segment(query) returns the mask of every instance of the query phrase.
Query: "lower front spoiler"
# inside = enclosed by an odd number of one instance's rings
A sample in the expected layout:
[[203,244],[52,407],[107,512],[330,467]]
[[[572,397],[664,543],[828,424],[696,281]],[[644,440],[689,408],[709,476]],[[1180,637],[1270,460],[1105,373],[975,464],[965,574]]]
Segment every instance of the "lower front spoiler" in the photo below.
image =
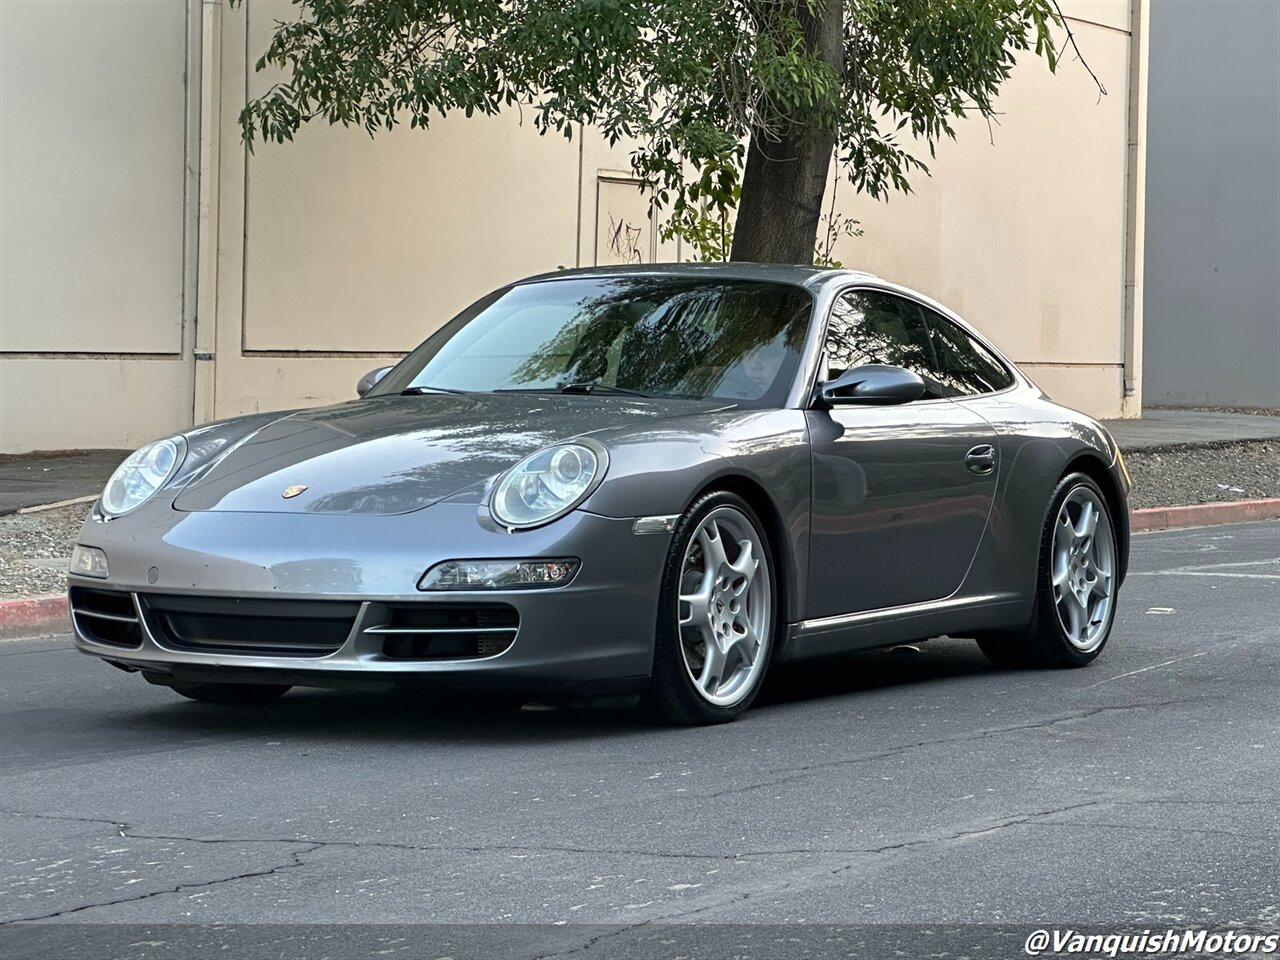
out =
[[[640,689],[651,675],[658,610],[658,577],[670,538],[634,535],[633,521],[577,512],[517,539],[477,526],[474,505],[438,506],[413,517],[317,517],[280,514],[243,515],[185,514],[158,506],[110,525],[86,523],[80,541],[106,551],[112,574],[103,580],[70,575],[71,614],[79,650],[162,683],[229,682],[351,687],[428,686],[512,691],[582,693]],[[545,589],[431,592],[414,589],[423,570],[449,557],[512,557],[580,557],[583,566],[569,583]],[[334,543],[369,545],[363,554],[334,558]],[[478,634],[504,642],[479,642]]]
[[[654,610],[652,596],[644,589],[576,583],[565,589],[485,594],[481,604],[468,595],[387,600],[314,601],[311,597],[246,599],[103,589],[72,577],[71,614],[78,650],[162,684],[248,683],[360,689],[416,687],[591,696],[637,692],[647,684],[652,667]],[[476,647],[461,655],[453,645],[438,653],[434,644],[481,636],[502,638],[488,655]],[[499,627],[476,623],[477,608],[506,611]],[[406,650],[397,641],[411,637],[427,640],[425,647]],[[400,615],[419,625],[397,627]]]
[[[356,689],[386,689],[403,686],[548,694],[596,695],[636,692],[647,684],[652,661],[652,642],[648,631],[607,631],[608,622],[600,622],[599,605],[580,596],[549,597],[544,594],[520,598],[521,622],[511,649],[493,656],[441,659],[393,659],[383,653],[384,635],[368,628],[384,619],[386,604],[364,601],[342,646],[325,656],[270,655],[177,648],[150,610],[144,594],[130,594],[136,613],[137,641],[131,646],[103,642],[93,631],[92,622],[71,603],[77,649],[125,670],[141,672],[148,681],[169,685],[230,682]],[[438,609],[451,600],[421,601]]]

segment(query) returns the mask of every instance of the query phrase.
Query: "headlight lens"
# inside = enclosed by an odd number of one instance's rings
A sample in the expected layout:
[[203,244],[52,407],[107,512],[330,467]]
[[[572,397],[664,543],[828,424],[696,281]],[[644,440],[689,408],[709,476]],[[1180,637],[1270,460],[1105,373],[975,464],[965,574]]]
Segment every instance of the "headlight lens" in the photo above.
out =
[[570,511],[582,501],[602,476],[607,465],[604,450],[582,443],[569,443],[546,448],[524,459],[504,475],[495,488],[490,507],[491,514],[498,523],[508,527],[526,527],[548,522]]
[[114,517],[124,514],[138,507],[165,485],[182,464],[187,452],[187,445],[184,437],[174,437],[149,444],[132,453],[111,476],[101,497],[101,507],[104,514]]

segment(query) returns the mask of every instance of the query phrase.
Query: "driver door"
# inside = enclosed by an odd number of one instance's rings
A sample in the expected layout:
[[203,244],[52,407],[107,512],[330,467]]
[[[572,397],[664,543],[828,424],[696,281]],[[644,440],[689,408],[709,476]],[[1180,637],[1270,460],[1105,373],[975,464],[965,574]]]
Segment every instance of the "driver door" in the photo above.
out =
[[851,367],[875,362],[903,367],[919,374],[929,389],[920,401],[889,406],[842,405],[808,411],[813,477],[807,620],[944,599],[959,590],[987,526],[998,473],[998,444],[993,426],[973,411],[946,398],[921,308],[913,301],[885,291],[862,289],[843,293],[833,306],[826,336],[827,370],[818,372],[826,380]]

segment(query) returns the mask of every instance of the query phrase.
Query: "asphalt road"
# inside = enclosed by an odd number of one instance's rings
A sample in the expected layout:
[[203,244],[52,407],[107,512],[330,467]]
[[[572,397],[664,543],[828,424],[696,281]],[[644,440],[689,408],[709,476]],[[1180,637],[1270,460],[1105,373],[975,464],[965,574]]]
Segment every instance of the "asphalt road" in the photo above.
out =
[[[959,940],[1004,931],[988,955],[1019,956],[1026,931],[1046,925],[1135,931],[1190,927],[1277,932],[1280,909],[1280,523],[1140,535],[1110,646],[1089,670],[1009,673],[989,666],[970,642],[939,639],[912,650],[866,654],[775,674],[765,700],[735,725],[701,729],[657,728],[624,711],[533,711],[362,694],[296,690],[274,706],[237,708],[193,704],[74,652],[68,639],[0,643],[0,824],[0,950],[12,956],[345,956],[351,936],[392,956],[878,956],[883,949],[849,946],[897,930],[918,953],[946,955]],[[358,928],[159,926],[225,924],[495,924],[499,926]]]

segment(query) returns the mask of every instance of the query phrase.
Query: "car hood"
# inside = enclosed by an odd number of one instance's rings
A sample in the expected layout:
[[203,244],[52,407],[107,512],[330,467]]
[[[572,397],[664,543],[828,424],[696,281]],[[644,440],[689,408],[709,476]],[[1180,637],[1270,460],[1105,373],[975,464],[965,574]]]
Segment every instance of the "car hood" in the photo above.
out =
[[216,511],[388,515],[415,511],[492,478],[528,454],[554,442],[723,407],[723,402],[507,393],[376,398],[294,413],[268,422],[223,454],[211,467],[201,472],[178,493],[173,506],[182,511]]

